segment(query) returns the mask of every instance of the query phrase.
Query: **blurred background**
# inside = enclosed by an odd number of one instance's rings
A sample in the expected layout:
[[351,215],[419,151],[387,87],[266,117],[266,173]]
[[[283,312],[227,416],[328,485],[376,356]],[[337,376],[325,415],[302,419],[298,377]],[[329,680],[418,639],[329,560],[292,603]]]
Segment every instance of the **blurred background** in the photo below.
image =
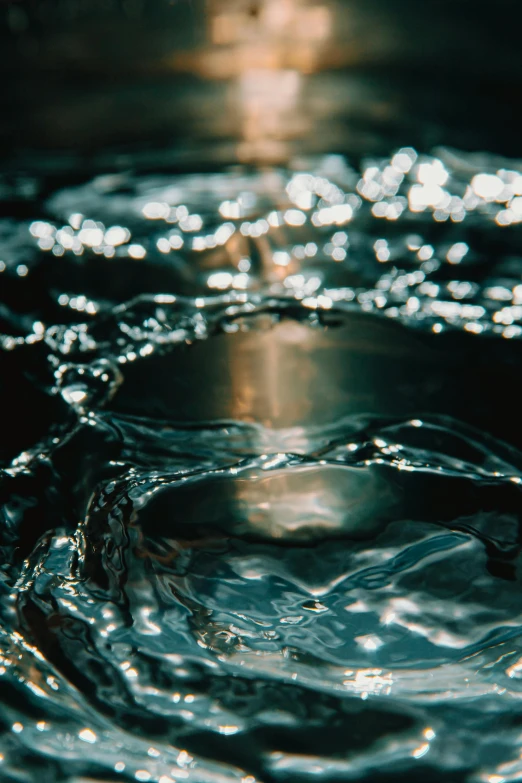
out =
[[[2,89],[0,124],[1,157],[11,165],[41,151],[57,153],[62,161],[97,160],[106,155],[113,165],[126,165],[125,154],[132,153],[134,163],[198,167],[235,162],[283,162],[293,155],[330,152],[380,154],[405,143],[426,150],[440,144],[517,156],[519,152],[522,71],[519,3],[511,0],[482,3],[475,0],[238,0],[19,0],[0,3],[0,70]],[[40,166],[56,165],[56,156],[34,156]]]

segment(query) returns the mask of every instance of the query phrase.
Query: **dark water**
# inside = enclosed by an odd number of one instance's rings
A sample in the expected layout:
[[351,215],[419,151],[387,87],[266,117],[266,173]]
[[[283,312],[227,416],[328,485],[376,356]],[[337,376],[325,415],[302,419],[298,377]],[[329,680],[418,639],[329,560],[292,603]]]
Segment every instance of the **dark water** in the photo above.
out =
[[1,781],[267,781],[514,781],[520,779],[522,644],[520,570],[522,455],[520,356],[522,329],[522,166],[516,161],[441,150],[426,156],[406,147],[387,158],[354,164],[339,156],[295,161],[291,168],[239,169],[199,175],[110,174],[57,188],[42,178],[3,179],[0,388],[2,478],[0,667]]

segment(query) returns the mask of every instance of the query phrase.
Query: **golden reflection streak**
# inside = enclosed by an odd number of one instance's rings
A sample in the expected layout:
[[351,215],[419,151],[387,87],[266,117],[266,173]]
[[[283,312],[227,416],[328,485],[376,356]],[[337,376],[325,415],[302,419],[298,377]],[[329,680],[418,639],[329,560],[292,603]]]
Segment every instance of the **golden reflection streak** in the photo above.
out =
[[229,103],[231,112],[238,115],[241,130],[237,153],[240,161],[273,162],[283,160],[288,156],[287,141],[307,130],[307,120],[300,106],[303,76],[317,71],[322,67],[336,65],[332,60],[345,58],[332,47],[333,15],[329,7],[304,0],[262,0],[258,2],[226,4],[221,0],[207,0],[206,14],[208,46],[199,52],[176,54],[170,64],[177,70],[188,70],[208,79],[230,81]]

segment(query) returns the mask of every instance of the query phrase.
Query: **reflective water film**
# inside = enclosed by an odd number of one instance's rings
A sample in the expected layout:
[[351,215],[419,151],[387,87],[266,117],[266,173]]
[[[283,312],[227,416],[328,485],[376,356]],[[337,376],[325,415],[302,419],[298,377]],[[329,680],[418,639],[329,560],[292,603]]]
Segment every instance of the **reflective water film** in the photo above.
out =
[[0,3],[0,741],[0,783],[512,783],[522,780],[522,195],[520,22],[513,2],[381,0],[14,0]]
[[[227,170],[207,175],[109,174],[50,190],[36,179],[23,216],[5,214],[1,221],[2,253],[1,363],[2,473],[0,680],[0,779],[8,781],[241,781],[480,781],[496,783],[521,779],[519,686],[522,676],[520,557],[522,470],[520,415],[522,166],[515,161],[438,149],[429,155],[406,147],[359,164],[340,156],[295,160],[289,167]],[[6,204],[22,199],[27,182],[5,181]]]

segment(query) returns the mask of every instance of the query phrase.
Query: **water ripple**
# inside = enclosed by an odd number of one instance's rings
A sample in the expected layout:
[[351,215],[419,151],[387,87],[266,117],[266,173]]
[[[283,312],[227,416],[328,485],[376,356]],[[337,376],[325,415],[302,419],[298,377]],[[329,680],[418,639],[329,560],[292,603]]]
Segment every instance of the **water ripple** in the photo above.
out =
[[288,170],[174,177],[113,174],[51,193],[33,220],[2,219],[2,373],[10,382],[0,390],[6,435],[1,447],[0,676],[2,695],[0,774],[6,780],[111,780],[275,783],[279,781],[440,780],[498,783],[519,778],[522,624],[520,590],[522,459],[520,410],[521,260],[517,252],[522,174],[519,163],[443,151],[427,156],[405,147],[385,161],[365,161],[356,170],[340,157],[298,162]]

